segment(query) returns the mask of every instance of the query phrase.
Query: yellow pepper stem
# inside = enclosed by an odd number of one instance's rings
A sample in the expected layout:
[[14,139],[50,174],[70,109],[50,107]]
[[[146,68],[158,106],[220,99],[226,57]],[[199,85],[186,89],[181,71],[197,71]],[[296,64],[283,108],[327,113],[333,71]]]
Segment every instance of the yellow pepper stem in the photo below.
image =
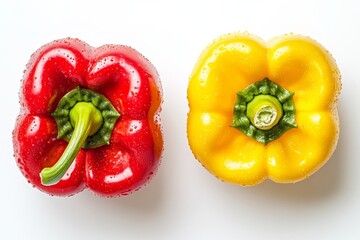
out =
[[281,104],[276,97],[269,95],[259,95],[254,97],[252,101],[248,103],[247,108],[247,115],[250,120],[255,127],[259,129],[265,130],[269,130],[277,124],[281,118],[283,114],[283,112]]
[[258,82],[253,83],[241,91],[237,93],[233,116],[233,122],[231,126],[244,133],[244,134],[265,145],[278,138],[284,133],[292,128],[296,128],[297,126],[295,120],[295,106],[293,100],[293,94],[275,83],[266,78]]

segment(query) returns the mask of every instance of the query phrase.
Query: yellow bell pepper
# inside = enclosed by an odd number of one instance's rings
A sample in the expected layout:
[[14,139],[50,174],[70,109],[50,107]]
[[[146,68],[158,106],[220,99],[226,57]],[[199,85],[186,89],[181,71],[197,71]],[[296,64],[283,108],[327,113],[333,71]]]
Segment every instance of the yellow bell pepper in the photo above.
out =
[[268,178],[278,183],[293,183],[306,178],[318,170],[331,156],[336,147],[339,134],[339,123],[337,109],[337,101],[341,86],[340,74],[335,61],[327,50],[318,43],[310,38],[291,34],[279,37],[267,42],[247,33],[234,33],[221,36],[208,46],[201,55],[191,75],[188,90],[188,99],[190,111],[188,115],[187,132],[190,147],[196,159],[210,172],[222,181],[249,186],[257,184]]

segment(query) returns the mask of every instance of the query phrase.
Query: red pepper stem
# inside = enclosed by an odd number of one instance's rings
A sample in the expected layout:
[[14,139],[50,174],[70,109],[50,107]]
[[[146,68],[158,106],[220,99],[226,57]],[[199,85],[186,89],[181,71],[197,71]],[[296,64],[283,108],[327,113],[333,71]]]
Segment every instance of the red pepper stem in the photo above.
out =
[[59,160],[51,167],[45,168],[41,171],[40,175],[42,184],[46,186],[54,185],[58,183],[66,173],[69,168],[73,162],[78,153],[85,142],[88,136],[94,135],[101,127],[103,123],[103,118],[101,113],[92,103],[88,102],[78,102],[70,111],[70,121],[74,129],[73,133],[67,146],[65,150]]

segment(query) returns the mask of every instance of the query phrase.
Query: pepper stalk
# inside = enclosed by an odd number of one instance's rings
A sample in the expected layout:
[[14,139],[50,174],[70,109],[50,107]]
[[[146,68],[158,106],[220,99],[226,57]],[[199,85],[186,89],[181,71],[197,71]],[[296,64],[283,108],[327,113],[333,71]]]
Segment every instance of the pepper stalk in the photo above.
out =
[[237,97],[234,109],[234,111],[232,127],[236,128],[248,136],[265,145],[278,138],[288,130],[297,127],[295,120],[295,106],[293,100],[293,94],[267,78],[266,78],[258,82],[253,83],[241,91],[237,93]]
[[73,162],[81,148],[95,148],[110,143],[110,137],[116,122],[120,115],[111,104],[103,95],[87,89],[82,89],[78,87],[68,93],[60,100],[57,108],[53,114],[58,127],[58,138],[66,139],[69,143],[58,161],[51,167],[45,168],[41,171],[40,176],[42,184],[46,186],[57,184],[62,178]]

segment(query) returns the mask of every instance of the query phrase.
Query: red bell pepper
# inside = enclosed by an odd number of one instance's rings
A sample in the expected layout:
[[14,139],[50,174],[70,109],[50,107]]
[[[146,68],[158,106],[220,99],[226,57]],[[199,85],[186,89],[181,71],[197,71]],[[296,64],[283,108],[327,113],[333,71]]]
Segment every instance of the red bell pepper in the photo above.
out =
[[158,74],[152,64],[138,52],[130,47],[117,45],[105,45],[99,48],[94,48],[77,39],[66,38],[52,42],[40,48],[32,55],[24,73],[20,95],[21,108],[13,134],[14,154],[21,171],[31,184],[41,190],[52,195],[67,196],[80,192],[86,187],[98,195],[110,197],[130,194],[149,181],[156,171],[159,164],[163,146],[159,115],[162,96]]

